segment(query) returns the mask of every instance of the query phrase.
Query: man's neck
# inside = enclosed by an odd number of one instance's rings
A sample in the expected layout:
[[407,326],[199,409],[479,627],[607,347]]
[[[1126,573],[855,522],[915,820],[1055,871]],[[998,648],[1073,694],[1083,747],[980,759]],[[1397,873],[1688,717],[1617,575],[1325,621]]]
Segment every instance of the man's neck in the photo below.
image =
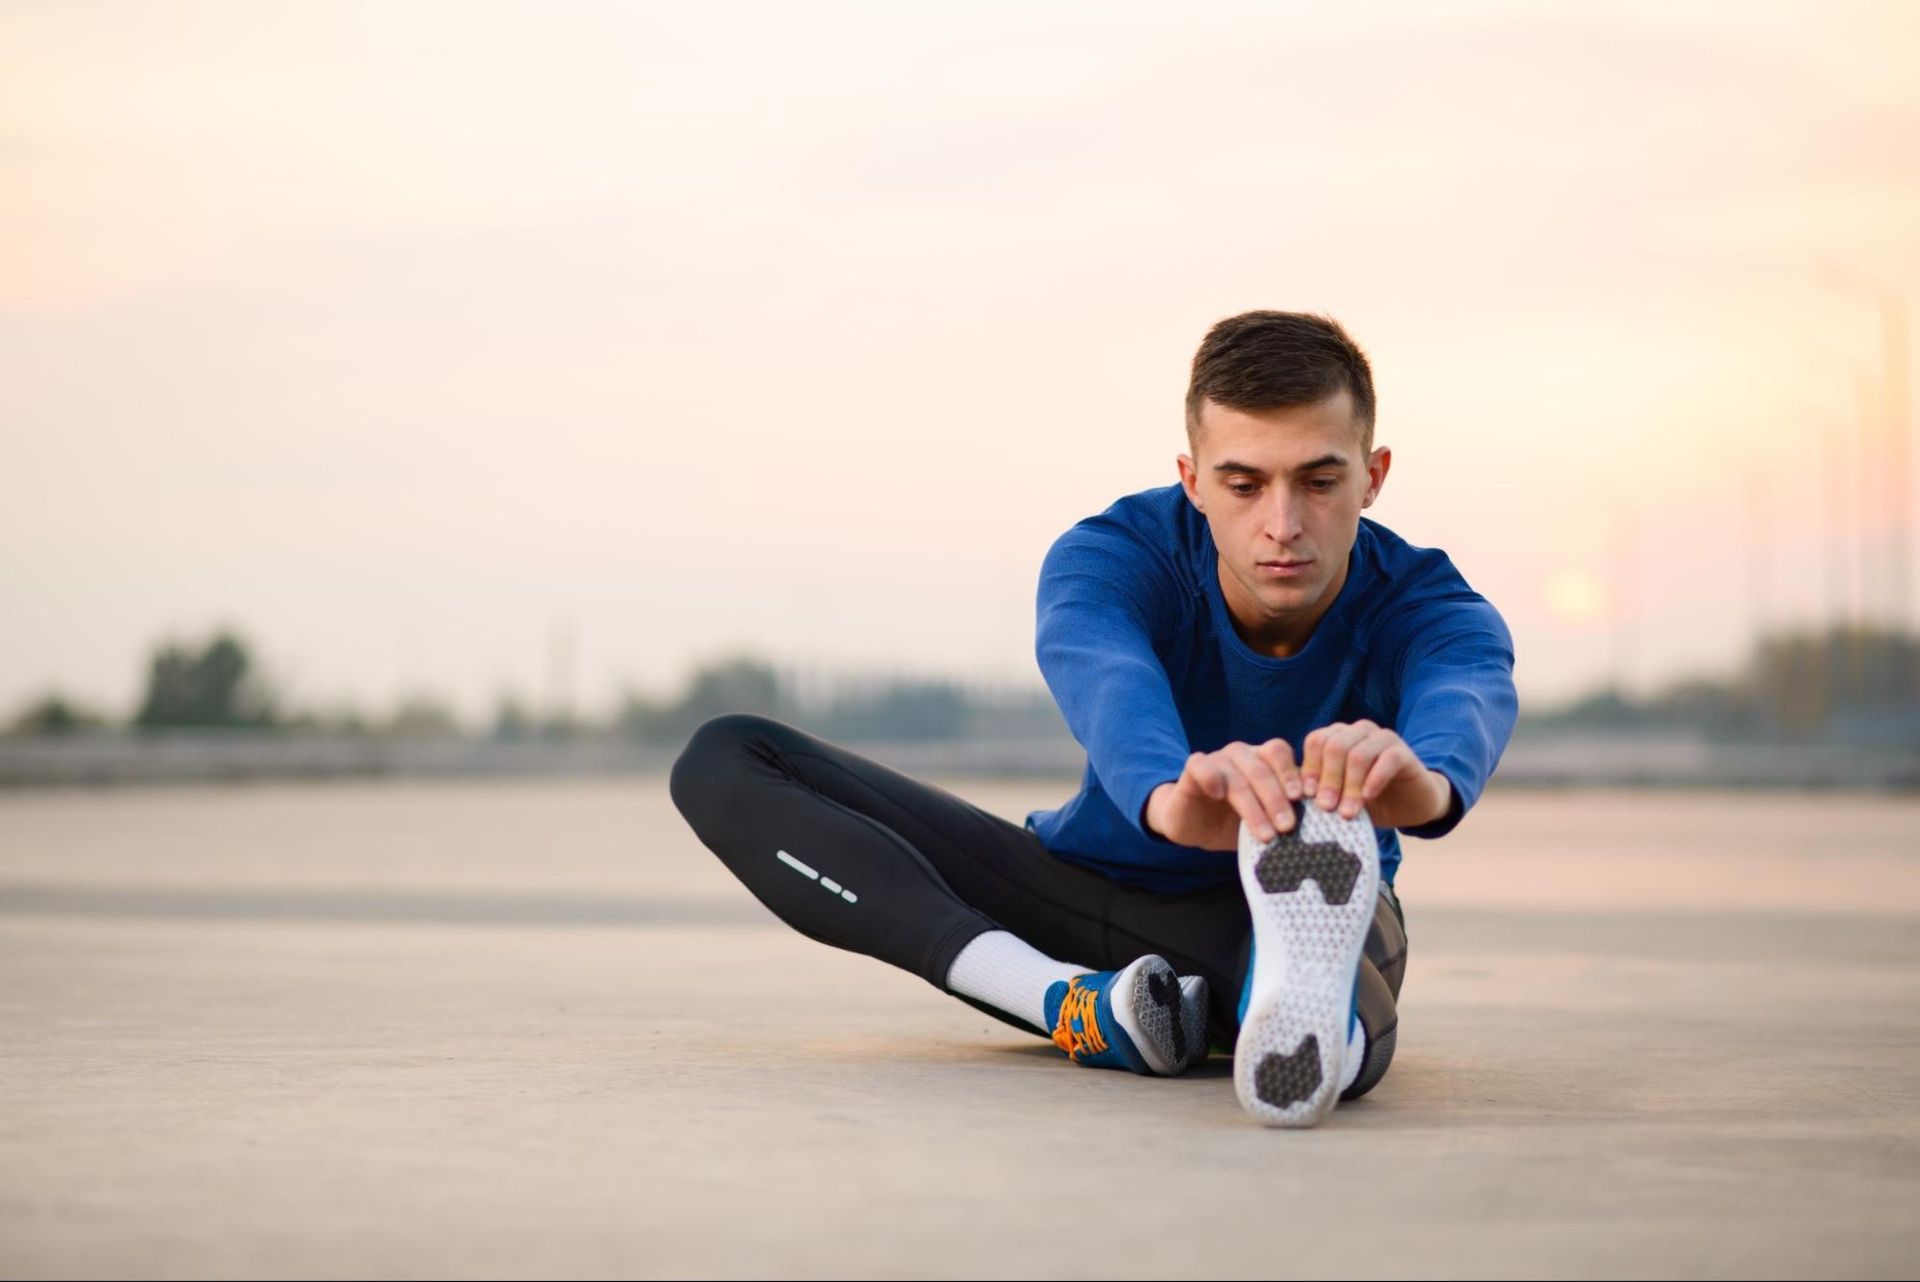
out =
[[1223,562],[1216,558],[1216,572],[1232,623],[1241,639],[1255,652],[1274,658],[1290,658],[1305,647],[1319,623],[1339,596],[1351,568],[1352,555],[1350,550],[1330,586],[1312,606],[1277,618],[1269,615],[1226,569]]

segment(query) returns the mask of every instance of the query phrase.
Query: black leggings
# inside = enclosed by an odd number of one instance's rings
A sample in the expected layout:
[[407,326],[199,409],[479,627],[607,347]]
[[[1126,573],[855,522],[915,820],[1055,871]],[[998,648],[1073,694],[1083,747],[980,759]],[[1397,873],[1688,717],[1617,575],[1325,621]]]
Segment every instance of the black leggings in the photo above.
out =
[[[670,782],[672,799],[697,835],[768,908],[802,935],[910,970],[947,993],[946,973],[964,946],[983,932],[1004,929],[1051,957],[1099,971],[1117,968],[1148,952],[1162,956],[1181,974],[1205,976],[1210,991],[1210,1041],[1231,1047],[1250,943],[1250,916],[1239,885],[1171,895],[1127,886],[1053,856],[1034,833],[957,798],[776,720],[734,713],[702,724],[674,765]],[[1396,1000],[1404,973],[1406,942],[1398,901],[1384,884],[1359,975],[1359,1011],[1368,1039],[1367,1063],[1345,1099],[1366,1093],[1387,1071],[1397,1032]],[[1028,1026],[978,1002],[972,1004],[1021,1028]]]

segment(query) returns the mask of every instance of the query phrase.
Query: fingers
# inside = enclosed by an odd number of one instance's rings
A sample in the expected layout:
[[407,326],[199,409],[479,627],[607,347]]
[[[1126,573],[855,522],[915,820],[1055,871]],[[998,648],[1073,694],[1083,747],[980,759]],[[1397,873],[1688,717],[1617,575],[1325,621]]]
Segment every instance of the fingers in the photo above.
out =
[[1194,789],[1213,801],[1225,802],[1256,837],[1266,842],[1296,826],[1293,803],[1303,798],[1352,820],[1393,786],[1396,779],[1425,769],[1396,732],[1365,719],[1350,723],[1335,723],[1312,731],[1303,742],[1298,767],[1288,742],[1275,738],[1257,746],[1234,742],[1212,753],[1194,752],[1188,760],[1189,797]]
[[1395,778],[1420,764],[1397,733],[1365,719],[1352,723],[1336,723],[1310,733],[1304,745],[1300,772],[1302,785],[1323,810],[1338,810],[1343,817],[1351,819],[1389,787]]
[[1304,796],[1310,801],[1315,800],[1323,767],[1323,760],[1326,742],[1330,733],[1341,728],[1340,723],[1311,731],[1302,743],[1300,773]]
[[[1248,770],[1249,759],[1256,760],[1244,744],[1232,744],[1214,754],[1214,763],[1227,782],[1226,799],[1244,824],[1262,841],[1272,840],[1275,833],[1274,821],[1258,782]],[[1277,782],[1270,778],[1263,783],[1270,789],[1277,789]]]
[[[1348,750],[1338,812],[1346,819],[1356,818],[1363,807],[1369,804],[1413,755],[1396,733],[1390,730],[1375,729]],[[1373,793],[1367,793],[1368,782],[1377,778],[1378,782]],[[1382,773],[1382,764],[1388,768]]]
[[1361,793],[1363,803],[1371,805],[1398,776],[1412,766],[1424,771],[1424,765],[1414,755],[1408,746],[1396,737],[1395,742],[1376,757],[1362,784]]
[[1300,771],[1302,787],[1324,810],[1334,810],[1339,804],[1346,785],[1346,759],[1353,746],[1381,728],[1365,719],[1352,723],[1335,723],[1311,732],[1304,742]]
[[1227,802],[1258,840],[1271,841],[1279,832],[1291,830],[1295,822],[1292,801],[1303,793],[1289,744],[1276,739],[1256,747],[1243,743],[1232,743],[1213,753],[1194,753],[1188,760],[1185,773],[1208,799]]
[[[1291,747],[1284,739],[1273,738],[1258,747],[1258,754],[1270,767],[1280,782],[1285,795],[1291,801],[1298,800],[1303,794],[1303,790]],[[1291,815],[1291,806],[1287,810]]]
[[1215,762],[1212,754],[1195,751],[1187,760],[1185,771],[1202,793],[1213,800],[1226,800],[1229,782],[1226,771]]
[[1273,754],[1244,743],[1233,743],[1220,750],[1239,773],[1252,797],[1252,806],[1235,805],[1241,817],[1262,841],[1271,841],[1276,832],[1289,830],[1293,822],[1292,808],[1280,772],[1273,764]]

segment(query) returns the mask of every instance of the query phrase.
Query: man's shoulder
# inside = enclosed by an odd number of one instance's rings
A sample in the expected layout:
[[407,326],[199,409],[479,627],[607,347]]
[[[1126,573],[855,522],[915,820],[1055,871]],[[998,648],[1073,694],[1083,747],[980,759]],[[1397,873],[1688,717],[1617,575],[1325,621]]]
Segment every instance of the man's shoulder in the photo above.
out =
[[1417,545],[1371,518],[1362,518],[1356,545],[1367,556],[1374,571],[1373,587],[1359,613],[1370,631],[1401,632],[1413,626],[1424,630],[1439,624],[1484,625],[1504,630],[1504,621],[1490,601],[1472,587],[1445,550]]
[[1149,620],[1156,634],[1176,627],[1200,591],[1195,566],[1202,556],[1205,527],[1194,528],[1195,513],[1178,484],[1122,496],[1099,513],[1081,519],[1056,538],[1043,560],[1039,589],[1043,611],[1049,604],[1091,596],[1128,600],[1141,618]]
[[1078,524],[1098,523],[1110,525],[1147,536],[1159,536],[1161,541],[1179,538],[1191,528],[1191,518],[1198,517],[1179,483],[1122,495],[1100,513],[1086,518]]
[[1368,555],[1379,573],[1382,586],[1402,590],[1448,576],[1460,577],[1449,556],[1441,548],[1416,545],[1379,521],[1362,516],[1356,538],[1356,545]]
[[1096,547],[1134,559],[1147,560],[1173,570],[1189,564],[1205,533],[1203,518],[1191,507],[1181,486],[1176,484],[1123,495],[1098,513],[1080,519],[1056,540],[1056,547]]

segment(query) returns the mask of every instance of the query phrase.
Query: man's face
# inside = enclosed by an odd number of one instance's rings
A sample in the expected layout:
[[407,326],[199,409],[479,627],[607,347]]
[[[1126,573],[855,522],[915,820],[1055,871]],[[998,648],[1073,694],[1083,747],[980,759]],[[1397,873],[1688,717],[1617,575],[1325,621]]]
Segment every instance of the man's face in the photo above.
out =
[[1362,455],[1362,425],[1356,420],[1350,395],[1345,391],[1311,405],[1247,412],[1203,401],[1193,456],[1180,456],[1180,473],[1188,498],[1205,515],[1221,557],[1223,588],[1236,614],[1278,622],[1303,614],[1315,620],[1343,580],[1362,509],[1371,505],[1385,479],[1392,455],[1384,446]]

